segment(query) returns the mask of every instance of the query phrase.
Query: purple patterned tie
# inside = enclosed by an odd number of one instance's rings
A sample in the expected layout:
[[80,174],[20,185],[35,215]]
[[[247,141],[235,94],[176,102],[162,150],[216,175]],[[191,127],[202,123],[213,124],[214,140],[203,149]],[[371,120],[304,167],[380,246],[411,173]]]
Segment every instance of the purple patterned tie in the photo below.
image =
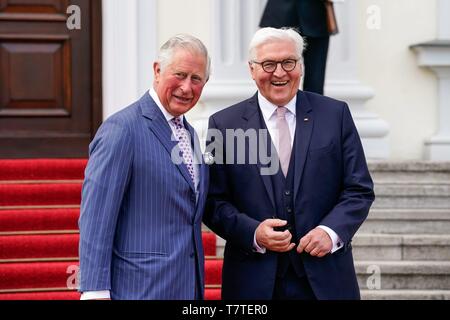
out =
[[277,118],[276,122],[279,135],[278,143],[278,152],[281,166],[283,173],[285,177],[287,176],[290,160],[292,148],[291,145],[291,138],[288,124],[285,116],[287,109],[284,107],[277,107]]
[[190,136],[184,126],[180,117],[176,117],[171,120],[174,124],[176,128],[175,132],[175,136],[178,141],[179,147],[182,153],[183,161],[187,167],[192,180],[195,185],[195,180],[193,160],[193,156],[191,144]]

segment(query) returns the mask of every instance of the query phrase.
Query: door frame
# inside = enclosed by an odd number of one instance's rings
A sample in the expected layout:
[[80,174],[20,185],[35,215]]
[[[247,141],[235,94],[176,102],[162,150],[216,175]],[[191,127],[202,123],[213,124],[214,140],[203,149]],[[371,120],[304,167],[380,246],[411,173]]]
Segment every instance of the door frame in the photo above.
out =
[[103,88],[102,79],[103,69],[102,65],[103,61],[102,57],[103,49],[102,40],[103,42],[102,13],[102,1],[90,1],[91,5],[91,17],[92,31],[91,44],[92,48],[91,52],[92,62],[91,74],[92,84],[92,118],[91,139],[94,137],[103,120]]

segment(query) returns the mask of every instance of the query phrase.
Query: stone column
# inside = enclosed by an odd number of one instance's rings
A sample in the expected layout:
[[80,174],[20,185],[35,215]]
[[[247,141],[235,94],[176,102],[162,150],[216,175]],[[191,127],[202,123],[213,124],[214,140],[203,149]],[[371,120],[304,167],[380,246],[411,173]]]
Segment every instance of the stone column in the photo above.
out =
[[372,88],[362,83],[357,76],[357,58],[358,54],[357,39],[357,30],[362,27],[358,25],[357,16],[357,1],[335,1],[335,7],[337,19],[340,31],[338,35],[331,37],[327,68],[327,75],[325,89],[325,94],[340,100],[346,101],[349,105],[356,125],[360,134],[367,158],[374,159],[385,159],[389,157],[389,144],[388,140],[389,124],[374,113],[366,109],[364,105],[369,100],[374,97],[375,93]]
[[157,51],[156,22],[156,0],[107,0],[102,2],[103,10],[103,118],[105,119],[112,114],[138,99],[151,86],[152,64]]
[[211,0],[211,40],[212,46],[209,50],[212,57],[212,74],[209,82],[204,89],[201,102],[192,113],[191,121],[201,137],[205,138],[209,115],[249,97],[255,93],[257,89],[250,75],[248,64],[248,46],[252,36],[258,28],[259,21],[266,2],[265,0]]
[[419,66],[430,68],[436,75],[439,81],[438,88],[438,129],[435,135],[425,142],[425,160],[450,161],[450,1],[446,0],[438,0],[438,38],[435,40],[411,46],[412,49],[417,53]]

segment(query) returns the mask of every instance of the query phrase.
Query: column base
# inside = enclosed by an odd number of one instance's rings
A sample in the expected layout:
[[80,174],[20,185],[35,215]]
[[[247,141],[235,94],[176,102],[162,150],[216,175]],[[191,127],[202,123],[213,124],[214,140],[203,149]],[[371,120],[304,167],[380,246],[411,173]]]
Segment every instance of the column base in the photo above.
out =
[[450,136],[437,136],[430,139],[425,144],[425,156],[426,160],[441,161],[450,161]]
[[367,110],[364,105],[374,96],[374,91],[369,87],[365,86],[358,81],[330,81],[326,87],[326,94],[334,98],[344,101],[348,104],[350,109],[364,148],[366,158],[375,160],[380,159],[388,159],[390,155],[390,149],[388,136],[390,128],[387,122],[382,119],[376,114]]

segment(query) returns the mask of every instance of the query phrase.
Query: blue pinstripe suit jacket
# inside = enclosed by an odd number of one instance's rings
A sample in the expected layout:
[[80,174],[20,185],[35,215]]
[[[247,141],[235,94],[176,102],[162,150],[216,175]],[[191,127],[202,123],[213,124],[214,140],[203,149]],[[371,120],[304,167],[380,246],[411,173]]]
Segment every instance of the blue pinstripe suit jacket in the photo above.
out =
[[[145,299],[172,299],[189,300],[203,297],[204,279],[204,257],[201,234],[201,223],[208,186],[208,169],[202,159],[197,199],[194,186],[185,164],[177,165],[171,161],[171,151],[177,142],[171,140],[172,132],[164,116],[147,92],[140,100],[109,118],[101,127],[90,146],[90,158],[86,169],[79,224],[80,232],[80,292],[110,290],[112,299],[140,300]],[[198,139],[192,127],[185,122],[193,138]]]

